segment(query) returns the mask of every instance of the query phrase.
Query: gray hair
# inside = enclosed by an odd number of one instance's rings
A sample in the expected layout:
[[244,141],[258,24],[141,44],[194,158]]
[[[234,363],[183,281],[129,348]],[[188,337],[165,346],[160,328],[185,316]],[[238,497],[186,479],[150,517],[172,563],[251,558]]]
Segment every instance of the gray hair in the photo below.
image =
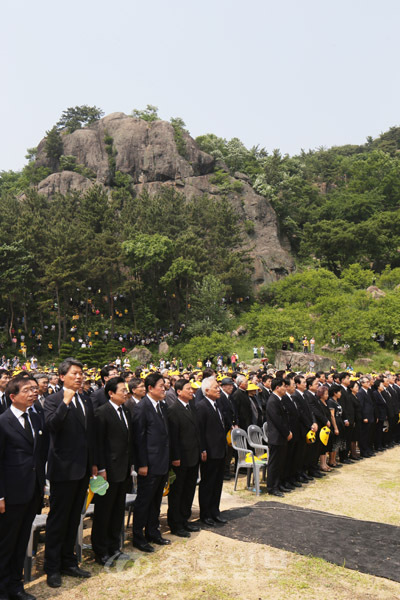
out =
[[203,395],[206,396],[206,391],[210,389],[211,386],[216,380],[215,376],[205,378],[202,382],[201,387]]
[[236,383],[238,386],[246,380],[246,377],[243,375],[238,375],[236,379]]

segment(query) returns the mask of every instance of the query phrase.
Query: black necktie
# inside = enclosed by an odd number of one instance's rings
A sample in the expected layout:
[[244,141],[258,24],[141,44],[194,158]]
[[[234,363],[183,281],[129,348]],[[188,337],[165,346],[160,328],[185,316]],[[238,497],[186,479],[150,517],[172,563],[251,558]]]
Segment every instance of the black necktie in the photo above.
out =
[[163,415],[159,401],[157,404],[157,409],[156,409],[158,414],[162,417],[160,418],[163,418]]
[[189,404],[187,404],[185,408],[186,408],[188,412],[192,412],[191,411]]
[[32,429],[28,416],[28,415],[26,412],[22,414],[22,418],[24,419],[24,427],[28,438],[31,444],[32,443],[33,445],[34,439]]
[[82,407],[77,394],[74,395],[76,396],[74,396],[76,408],[78,412],[79,417],[86,427],[86,421],[85,414]]
[[118,410],[119,416],[121,420],[125,427],[126,427],[126,423],[123,415],[123,411],[122,406],[119,406]]
[[4,392],[2,395],[1,402],[5,409],[9,408],[7,406],[6,395]]

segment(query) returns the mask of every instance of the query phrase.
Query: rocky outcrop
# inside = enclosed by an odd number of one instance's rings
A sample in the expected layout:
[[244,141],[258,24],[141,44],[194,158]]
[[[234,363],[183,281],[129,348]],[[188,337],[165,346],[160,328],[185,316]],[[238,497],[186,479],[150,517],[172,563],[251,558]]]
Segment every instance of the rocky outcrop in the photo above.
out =
[[170,348],[167,342],[164,341],[159,344],[158,351],[160,355],[166,355],[169,353],[170,349]]
[[[330,358],[315,354],[312,354],[280,350],[276,352],[275,359],[275,366],[277,370],[286,369],[288,364],[290,364],[290,368],[295,371],[306,372],[311,371],[330,371],[331,367],[336,365],[336,361]],[[314,364],[311,370],[310,365],[311,360]]]
[[134,347],[128,354],[128,356],[139,363],[144,366],[148,364],[152,359],[152,354],[147,348],[141,347]]
[[366,291],[370,294],[373,299],[378,299],[382,298],[386,296],[386,293],[382,290],[376,286],[369,286]]
[[64,171],[57,173],[53,173],[43,180],[38,185],[38,192],[48,197],[52,197],[56,193],[60,193],[63,195],[75,190],[81,191],[85,191],[93,185],[93,181],[77,173],[70,171]]
[[[95,183],[106,186],[110,176],[109,158],[111,153],[115,161],[116,170],[132,176],[134,191],[138,194],[145,190],[150,194],[157,193],[162,186],[172,186],[189,199],[204,194],[216,197],[226,196],[234,208],[238,218],[243,224],[245,246],[250,250],[254,264],[253,281],[255,286],[275,280],[292,271],[294,267],[287,240],[280,237],[276,215],[270,203],[255,192],[245,174],[235,173],[234,177],[227,175],[232,184],[223,190],[214,180],[215,159],[200,150],[189,134],[183,133],[185,156],[180,155],[175,139],[175,131],[171,124],[164,121],[147,122],[121,113],[113,113],[86,128],[76,130],[71,134],[62,134],[63,154],[76,157],[76,163],[88,168],[97,176],[94,181],[70,171],[54,173],[42,181],[38,187],[40,193],[50,196],[57,192],[64,194],[72,190],[86,190]],[[51,162],[45,152],[45,139],[38,145],[37,165],[51,167]],[[218,169],[224,169],[223,163],[218,163]]]

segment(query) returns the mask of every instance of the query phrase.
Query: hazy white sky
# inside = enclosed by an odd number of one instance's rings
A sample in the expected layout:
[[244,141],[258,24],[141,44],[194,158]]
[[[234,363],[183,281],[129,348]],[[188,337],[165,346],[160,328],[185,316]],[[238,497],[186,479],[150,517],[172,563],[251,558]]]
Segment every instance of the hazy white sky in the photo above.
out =
[[0,36],[0,57],[2,92],[0,96],[0,170],[19,169],[25,164],[26,148],[35,146],[58,119],[66,107],[84,104],[96,105],[108,113],[120,111],[127,113],[150,104],[158,106],[161,118],[182,117],[193,137],[210,132],[225,138],[239,137],[248,147],[259,144],[271,152],[275,147],[292,155],[305,148],[364,142],[367,135],[375,136],[400,122],[398,58],[400,0],[222,0],[141,0],[68,0],[3,0],[1,5]]

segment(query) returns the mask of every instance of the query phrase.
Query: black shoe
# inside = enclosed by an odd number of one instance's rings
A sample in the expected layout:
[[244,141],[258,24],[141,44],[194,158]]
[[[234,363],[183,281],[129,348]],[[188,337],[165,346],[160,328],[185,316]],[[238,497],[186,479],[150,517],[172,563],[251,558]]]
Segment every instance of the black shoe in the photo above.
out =
[[62,582],[61,575],[60,573],[55,573],[51,574],[47,574],[47,585],[52,588],[57,588],[61,587]]
[[191,523],[187,523],[184,525],[184,529],[189,532],[199,532],[201,529],[202,528],[198,525]]
[[282,485],[280,485],[279,488],[280,491],[283,492],[287,493],[292,491],[292,490]]
[[132,559],[131,555],[127,554],[120,550],[118,550],[111,555],[111,559],[114,561],[119,560],[128,560]]
[[279,497],[284,497],[284,494],[280,491],[278,489],[274,489],[267,492],[270,496],[271,495]]
[[137,541],[133,540],[132,543],[133,546],[138,549],[144,552],[150,553],[155,551],[155,549],[150,544],[143,540],[144,541]]
[[347,459],[343,459],[342,462],[341,460],[342,464],[353,464],[353,460],[352,462],[351,460],[346,458]]
[[95,554],[95,562],[103,566],[107,565],[110,566],[113,560],[113,558],[109,555],[104,555],[102,556]]
[[213,519],[211,518],[203,518],[205,519],[201,519],[201,523],[202,522],[206,525],[211,526],[209,527],[214,527],[215,525],[215,523]]
[[176,536],[183,538],[190,538],[191,536],[190,532],[182,528],[183,529],[176,530],[172,530],[171,528],[171,533]]
[[311,479],[306,478],[302,476],[300,476],[297,481],[300,483],[308,484],[310,480]]
[[62,569],[61,570],[61,574],[66,575],[73,577],[80,578],[89,578],[91,577],[91,573],[82,569],[81,568],[77,566],[72,566],[74,567],[69,567]]
[[282,485],[291,491],[295,489],[295,487],[291,482],[287,481],[285,481]]
[[224,525],[224,524],[228,523],[228,520],[220,516],[216,516],[218,517],[213,517],[213,520],[217,523]]
[[223,478],[223,480],[228,481],[230,481],[232,479],[231,475],[227,474],[225,474]]
[[309,481],[313,481],[314,479],[314,477],[309,473],[303,473],[302,476]]
[[160,536],[161,537],[151,537],[147,538],[148,541],[161,546],[169,545],[171,544],[171,540],[164,538]]
[[36,597],[31,594],[28,593],[23,590],[20,591],[8,594],[8,596],[9,600],[36,600]]
[[302,484],[296,480],[297,481],[293,480],[289,483],[292,483],[290,484],[296,488],[301,488],[302,486]]
[[314,472],[313,473],[313,477],[316,478],[322,478],[325,476],[320,472],[316,471]]

